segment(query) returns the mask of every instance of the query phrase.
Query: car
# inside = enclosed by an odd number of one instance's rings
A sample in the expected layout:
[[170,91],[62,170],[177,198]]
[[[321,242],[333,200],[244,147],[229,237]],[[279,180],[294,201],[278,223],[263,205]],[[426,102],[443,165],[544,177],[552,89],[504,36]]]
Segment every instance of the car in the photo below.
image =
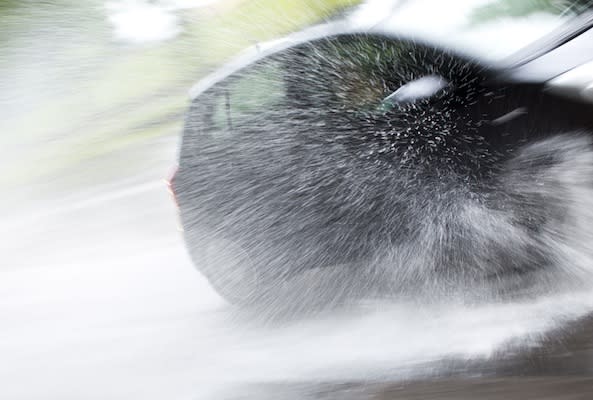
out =
[[244,305],[275,301],[294,278],[316,268],[340,268],[360,275],[360,288],[376,285],[391,293],[436,295],[451,293],[479,293],[502,297],[583,279],[591,253],[593,193],[593,17],[586,13],[498,63],[467,51],[379,25],[361,28],[340,20],[319,25],[268,44],[261,43],[198,83],[192,90],[179,153],[178,169],[169,183],[175,195],[187,247],[196,266],[224,298],[233,304]]

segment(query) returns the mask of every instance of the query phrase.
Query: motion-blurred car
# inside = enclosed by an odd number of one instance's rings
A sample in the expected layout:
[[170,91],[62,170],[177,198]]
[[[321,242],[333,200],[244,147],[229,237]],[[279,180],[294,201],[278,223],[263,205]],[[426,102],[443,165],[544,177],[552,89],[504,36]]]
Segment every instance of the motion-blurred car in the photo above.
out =
[[281,288],[297,275],[314,268],[335,267],[364,271],[360,286],[380,282],[396,293],[485,287],[496,282],[495,292],[502,293],[531,284],[542,269],[558,272],[558,250],[553,245],[568,235],[578,235],[567,221],[575,211],[567,205],[576,187],[563,178],[548,178],[560,168],[581,168],[570,162],[587,158],[580,152],[590,148],[593,125],[593,17],[586,13],[501,62],[492,62],[464,50],[388,29],[385,25],[361,29],[342,21],[316,26],[277,42],[259,45],[197,84],[193,89],[179,156],[179,167],[171,183],[179,207],[186,243],[195,264],[222,296],[236,305],[266,301],[282,294]]

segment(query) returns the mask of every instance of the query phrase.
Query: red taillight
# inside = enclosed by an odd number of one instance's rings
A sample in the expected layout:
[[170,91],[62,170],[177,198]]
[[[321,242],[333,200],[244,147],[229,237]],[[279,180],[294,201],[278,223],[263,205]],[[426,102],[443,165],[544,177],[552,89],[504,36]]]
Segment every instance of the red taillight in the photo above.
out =
[[175,191],[175,179],[180,166],[176,165],[172,170],[168,177],[166,182],[168,190],[172,197],[177,207],[178,207],[178,203]]

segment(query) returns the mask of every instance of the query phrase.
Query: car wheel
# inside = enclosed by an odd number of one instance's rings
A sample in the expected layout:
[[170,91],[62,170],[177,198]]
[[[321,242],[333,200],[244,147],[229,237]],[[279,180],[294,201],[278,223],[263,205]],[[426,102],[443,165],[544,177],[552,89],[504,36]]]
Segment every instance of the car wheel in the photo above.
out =
[[185,237],[194,264],[207,279],[218,294],[231,304],[240,306],[253,305],[261,302],[272,289],[277,286],[275,280],[263,273],[263,272],[245,250],[238,244],[231,240],[217,237],[197,238],[191,233]]

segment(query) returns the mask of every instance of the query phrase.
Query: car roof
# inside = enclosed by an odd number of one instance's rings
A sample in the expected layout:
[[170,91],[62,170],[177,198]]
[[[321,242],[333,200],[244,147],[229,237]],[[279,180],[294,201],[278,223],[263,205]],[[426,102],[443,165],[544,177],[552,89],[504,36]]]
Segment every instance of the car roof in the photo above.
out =
[[[320,39],[343,35],[352,35],[357,34],[379,36],[415,42],[420,44],[432,46],[438,45],[422,38],[412,36],[396,29],[381,25],[370,27],[353,26],[349,20],[343,20],[329,22],[313,26],[303,30],[286,36],[282,38],[256,44],[247,48],[238,55],[212,73],[203,78],[190,89],[190,98],[193,99],[217,83],[238,71],[259,60],[273,54],[298,45]],[[476,55],[469,52],[439,44],[441,48],[450,50],[460,56],[486,65],[486,61],[481,59]]]

